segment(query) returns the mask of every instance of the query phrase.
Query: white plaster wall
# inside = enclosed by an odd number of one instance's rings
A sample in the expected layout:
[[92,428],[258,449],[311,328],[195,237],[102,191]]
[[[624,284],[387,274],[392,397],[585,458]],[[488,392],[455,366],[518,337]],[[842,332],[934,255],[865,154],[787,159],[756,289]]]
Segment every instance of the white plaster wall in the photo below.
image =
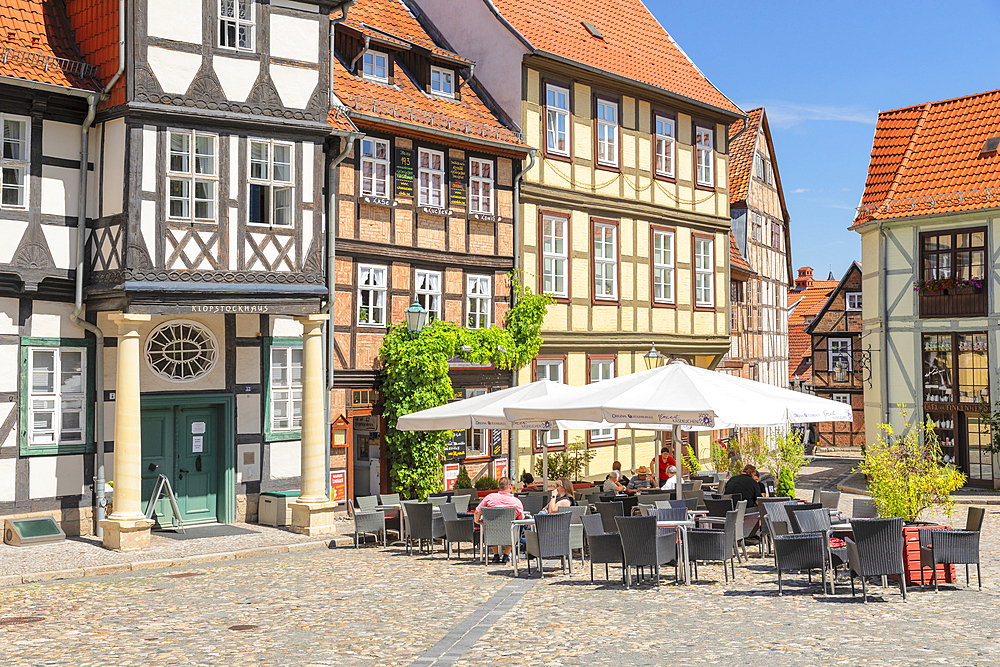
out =
[[15,500],[16,482],[16,458],[8,458],[6,459],[0,459],[0,502],[11,502]]
[[41,457],[33,457],[29,459],[29,498],[35,499],[77,495],[84,493],[84,464],[83,455],[69,455],[65,456]]
[[103,128],[103,124],[92,126],[89,135],[89,152],[88,161],[94,165],[94,170],[89,173],[87,187],[88,192],[87,213],[88,217],[94,219],[98,218],[99,204],[99,199],[100,175],[102,167],[100,156],[100,148],[101,144],[100,140]]
[[[228,253],[229,268],[232,270],[239,270],[239,257],[238,253],[239,239],[239,235],[233,231],[228,234],[229,254]],[[229,215],[229,229],[235,231],[238,219],[238,210],[235,206],[228,209]],[[231,192],[236,192],[239,190],[231,190]],[[235,174],[236,169],[232,170]]]
[[244,483],[250,481],[259,481],[261,477],[261,470],[259,449],[259,445],[255,444],[242,444],[237,446],[237,458],[236,465],[237,483]]
[[196,75],[202,63],[202,56],[175,50],[152,46],[147,49],[147,62],[164,92],[181,95],[185,93]]
[[41,192],[41,213],[46,214],[65,216],[78,216],[79,170],[52,166],[42,165]]
[[257,78],[260,71],[260,62],[253,60],[242,60],[219,56],[215,56],[212,61],[218,79],[228,99],[241,102],[245,101],[249,95],[251,89]]
[[183,42],[202,44],[202,0],[147,0],[147,34],[152,37],[158,37]]
[[297,441],[280,441],[270,443],[266,445],[269,449],[270,462],[269,477],[273,479],[278,478],[297,477],[301,475],[301,443]]
[[277,91],[285,106],[293,108],[305,108],[317,86],[319,79],[319,72],[316,70],[272,64],[270,68],[271,77]]
[[19,314],[19,303],[17,299],[11,298],[0,298],[0,334],[19,334],[19,328],[18,324]]
[[303,332],[303,328],[301,324],[293,319],[280,317],[275,317],[270,319],[272,332],[271,335],[275,337],[301,337]]
[[32,305],[32,313],[30,321],[30,333],[31,337],[70,338],[84,338],[85,334],[83,329],[72,322],[70,316],[74,309],[74,305],[70,303],[59,303],[35,300]]
[[236,314],[236,333],[237,337],[254,337],[258,335],[260,319],[258,315],[244,315]]
[[255,384],[261,381],[261,368],[259,356],[260,352],[259,348],[236,347],[236,372],[235,376],[237,384]]
[[261,431],[261,425],[260,396],[255,394],[237,394],[236,399],[237,421],[237,434],[259,434]]
[[146,192],[156,192],[156,154],[157,132],[155,126],[144,126],[142,134],[142,190]]
[[103,180],[104,185],[102,214],[106,216],[122,213],[124,182],[125,156],[125,135],[126,131],[124,119],[116,119],[105,124],[104,131],[105,135],[104,140]]
[[10,392],[14,392],[18,391],[18,384],[20,353],[18,344],[11,345],[0,345],[0,379],[0,391]]
[[313,234],[315,221],[316,211],[303,211],[302,236],[302,242],[303,254],[307,254],[313,239]]
[[271,13],[270,21],[271,56],[313,63],[319,63],[319,20],[294,17]]
[[[315,148],[314,144],[306,142],[302,142],[299,147],[302,157],[302,181],[301,185],[302,199],[303,203],[311,203],[313,200],[313,181],[315,158]],[[305,243],[303,247],[309,247]]]
[[151,259],[154,263],[157,261],[156,250],[156,202],[144,200],[140,202],[140,230]]
[[19,240],[21,239],[27,226],[27,222],[7,220],[0,220],[0,235],[9,240],[7,243],[0,244],[0,264],[9,264],[18,245]]
[[75,268],[76,263],[77,235],[76,228],[63,225],[53,225],[43,224],[41,227],[52,255],[56,267],[62,269]]
[[42,142],[42,155],[78,161],[80,159],[81,137],[81,125],[44,120],[42,124],[43,131]]

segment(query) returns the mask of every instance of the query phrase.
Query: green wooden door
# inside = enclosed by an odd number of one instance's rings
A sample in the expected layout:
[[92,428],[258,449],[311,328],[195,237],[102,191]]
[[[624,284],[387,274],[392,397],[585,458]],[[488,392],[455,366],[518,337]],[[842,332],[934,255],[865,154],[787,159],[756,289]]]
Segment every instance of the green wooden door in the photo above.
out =
[[218,406],[192,407],[179,406],[176,410],[176,420],[175,453],[177,482],[175,488],[179,508],[185,523],[199,523],[218,521],[218,501],[220,448],[219,411]]
[[[175,417],[173,408],[142,410],[141,417],[142,477],[142,511],[145,512],[150,497],[159,474],[164,474],[173,486],[175,482],[174,427]],[[155,507],[153,518],[160,526],[169,526],[173,524],[173,514],[165,494],[163,494]]]

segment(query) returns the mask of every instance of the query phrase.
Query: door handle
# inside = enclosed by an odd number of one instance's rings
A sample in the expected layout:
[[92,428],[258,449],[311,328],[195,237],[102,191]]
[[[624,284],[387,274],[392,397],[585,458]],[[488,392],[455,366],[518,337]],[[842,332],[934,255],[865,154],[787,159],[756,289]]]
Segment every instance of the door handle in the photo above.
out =
[[200,454],[196,459],[196,471],[201,472],[202,470],[202,457]]
[[190,471],[183,469],[179,469],[179,473],[178,479],[183,479],[183,473],[189,473]]
[[158,467],[158,465],[154,463],[150,463],[147,469],[151,472],[155,472]]

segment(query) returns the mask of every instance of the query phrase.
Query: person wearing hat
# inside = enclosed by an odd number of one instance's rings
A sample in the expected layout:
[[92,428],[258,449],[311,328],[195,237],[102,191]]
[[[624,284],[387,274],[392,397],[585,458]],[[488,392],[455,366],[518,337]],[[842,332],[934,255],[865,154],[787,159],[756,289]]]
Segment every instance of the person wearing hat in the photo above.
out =
[[645,489],[653,488],[653,482],[650,478],[650,470],[645,466],[640,466],[636,471],[636,475],[630,480],[626,488],[626,493],[632,494]]

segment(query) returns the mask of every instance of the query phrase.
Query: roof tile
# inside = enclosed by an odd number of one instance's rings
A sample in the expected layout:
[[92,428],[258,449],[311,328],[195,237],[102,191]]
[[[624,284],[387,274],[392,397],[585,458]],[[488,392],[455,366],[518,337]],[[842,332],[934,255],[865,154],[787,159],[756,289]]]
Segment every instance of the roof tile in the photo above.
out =
[[747,111],[748,119],[747,124],[736,122],[729,126],[729,138],[731,142],[729,149],[729,182],[730,204],[734,205],[746,201],[753,167],[753,159],[756,148],[758,133],[764,108],[760,107]]
[[789,336],[789,380],[800,379],[810,380],[812,376],[811,351],[811,335],[806,332],[806,328],[816,316],[825,304],[830,294],[840,282],[836,280],[815,280],[808,288],[788,290],[788,306],[790,310],[788,326]]
[[92,91],[99,90],[99,85],[94,78],[93,68],[85,60],[77,46],[63,3],[38,0],[8,0],[0,4],[0,75],[40,83]]

